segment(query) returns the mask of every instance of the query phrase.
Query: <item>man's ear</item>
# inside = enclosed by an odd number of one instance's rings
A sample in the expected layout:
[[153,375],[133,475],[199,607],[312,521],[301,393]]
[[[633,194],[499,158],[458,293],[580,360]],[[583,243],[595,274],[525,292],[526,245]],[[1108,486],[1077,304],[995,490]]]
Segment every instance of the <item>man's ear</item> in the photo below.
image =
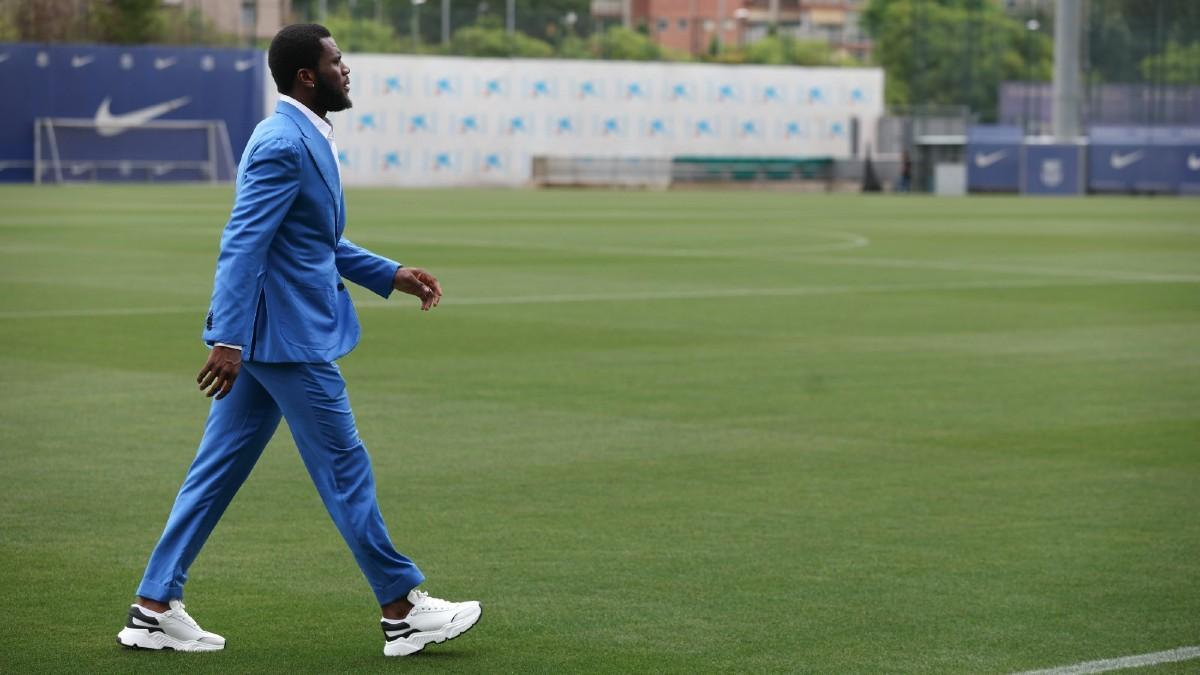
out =
[[299,69],[297,72],[297,78],[301,85],[306,88],[315,88],[315,71],[311,69]]

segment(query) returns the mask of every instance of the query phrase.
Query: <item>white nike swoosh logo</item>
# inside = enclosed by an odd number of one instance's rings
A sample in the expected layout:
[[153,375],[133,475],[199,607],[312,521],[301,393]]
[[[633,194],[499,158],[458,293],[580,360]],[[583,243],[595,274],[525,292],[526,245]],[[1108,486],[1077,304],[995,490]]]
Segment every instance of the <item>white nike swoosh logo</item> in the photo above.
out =
[[977,168],[986,168],[996,163],[1004,158],[1007,154],[1006,150],[1001,150],[990,153],[976,153],[974,161]]
[[234,62],[235,70],[241,72],[253,67],[256,59],[246,59],[244,60],[238,60]]
[[1195,155],[1190,153],[1187,158],[1187,165],[1189,170],[1196,171],[1200,171],[1200,156]]
[[75,68],[79,68],[89,64],[96,58],[93,56],[76,56],[71,59],[71,65]]
[[4,62],[4,61],[8,60],[10,55],[7,53],[3,53],[5,54],[0,54],[0,63]]
[[111,96],[103,100],[98,109],[94,119],[98,134],[105,137],[115,136],[135,127],[142,125],[173,110],[185,105],[190,101],[190,97],[182,97],[118,115],[113,115],[110,111]]
[[177,59],[173,57],[166,58],[156,58],[154,62],[154,66],[156,70],[163,70],[172,66],[176,63]]
[[1140,160],[1143,156],[1143,151],[1139,150],[1122,155],[1114,151],[1110,157],[1110,164],[1112,169],[1120,170]]

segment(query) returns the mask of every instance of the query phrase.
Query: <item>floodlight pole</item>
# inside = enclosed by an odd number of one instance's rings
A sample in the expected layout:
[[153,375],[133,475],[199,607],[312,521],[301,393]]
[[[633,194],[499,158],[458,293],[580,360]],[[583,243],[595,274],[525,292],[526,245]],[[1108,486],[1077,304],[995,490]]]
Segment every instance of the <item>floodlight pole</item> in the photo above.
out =
[[450,0],[441,0],[441,40],[443,46],[449,45],[451,32],[450,27]]
[[420,6],[427,0],[411,0],[412,4],[411,25],[411,36],[413,51],[416,54],[419,50],[419,44],[420,40],[419,29],[419,14]]
[[1058,142],[1074,141],[1080,134],[1081,118],[1080,70],[1082,23],[1082,0],[1056,0],[1052,117],[1053,135]]
[[723,53],[725,44],[724,35],[726,8],[725,0],[717,0],[717,29],[716,33],[717,45],[717,49],[718,53]]
[[506,31],[509,36],[515,35],[515,18],[516,13],[515,6],[515,0],[507,0],[506,7]]

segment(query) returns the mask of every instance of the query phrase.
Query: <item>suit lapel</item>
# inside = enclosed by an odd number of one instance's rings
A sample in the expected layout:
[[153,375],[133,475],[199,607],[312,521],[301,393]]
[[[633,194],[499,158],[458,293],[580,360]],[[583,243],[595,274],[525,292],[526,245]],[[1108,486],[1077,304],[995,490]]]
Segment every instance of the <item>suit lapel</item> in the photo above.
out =
[[314,159],[319,172],[328,188],[335,203],[340,199],[340,187],[338,179],[337,168],[333,163],[332,154],[327,140],[319,137],[315,139],[306,135],[304,138],[305,144],[310,154]]
[[305,116],[291,104],[280,101],[277,105],[276,112],[283,114],[293,120],[301,130],[305,145],[332,197],[336,205],[341,201],[341,186],[337,167],[328,142]]
[[344,231],[346,219],[346,215],[344,195],[339,195],[339,204],[338,215],[335,234],[335,241],[340,240]]

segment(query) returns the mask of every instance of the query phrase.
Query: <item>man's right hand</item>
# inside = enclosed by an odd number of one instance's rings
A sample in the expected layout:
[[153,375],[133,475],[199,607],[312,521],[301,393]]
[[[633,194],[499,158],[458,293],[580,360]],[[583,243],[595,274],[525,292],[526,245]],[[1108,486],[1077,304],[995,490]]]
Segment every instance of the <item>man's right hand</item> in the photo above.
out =
[[200,390],[206,390],[206,396],[211,397],[215,396],[217,400],[224,398],[231,390],[240,371],[242,354],[240,350],[228,347],[216,346],[211,351],[207,361],[197,377]]
[[417,297],[421,300],[421,310],[426,311],[438,305],[442,296],[442,291],[438,282],[434,276],[423,269],[414,267],[400,267],[395,273],[393,284],[395,289]]

